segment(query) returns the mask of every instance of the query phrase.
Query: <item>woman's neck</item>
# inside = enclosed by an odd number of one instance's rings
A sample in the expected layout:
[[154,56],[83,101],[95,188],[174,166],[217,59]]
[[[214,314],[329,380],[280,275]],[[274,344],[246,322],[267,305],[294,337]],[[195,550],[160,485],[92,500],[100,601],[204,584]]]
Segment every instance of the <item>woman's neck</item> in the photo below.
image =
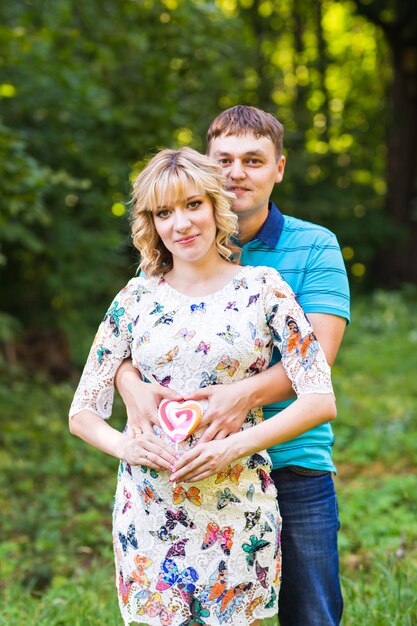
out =
[[207,295],[220,289],[230,281],[239,271],[239,266],[224,259],[219,255],[208,261],[192,263],[183,262],[174,259],[173,268],[168,272],[164,276],[168,284],[182,293],[193,295]]

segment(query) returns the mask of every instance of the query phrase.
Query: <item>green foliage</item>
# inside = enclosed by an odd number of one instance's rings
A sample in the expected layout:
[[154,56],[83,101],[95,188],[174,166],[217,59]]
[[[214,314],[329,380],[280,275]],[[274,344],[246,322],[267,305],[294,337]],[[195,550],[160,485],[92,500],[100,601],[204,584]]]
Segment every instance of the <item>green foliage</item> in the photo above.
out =
[[[0,411],[2,418],[0,449],[0,498],[2,509],[0,521],[1,602],[0,626],[31,624],[42,626],[116,626],[120,621],[116,598],[111,540],[111,511],[118,462],[69,435],[66,416],[76,383],[53,385],[42,379],[27,380],[15,376],[11,383],[3,377],[0,389]],[[417,421],[415,380],[412,374],[415,370],[413,321],[417,313],[417,297],[414,289],[398,293],[377,292],[374,296],[356,302],[353,309],[353,324],[348,330],[334,372],[339,411],[334,428],[336,437],[335,458],[339,471],[337,486],[342,527],[339,536],[345,605],[344,626],[412,626],[417,618],[417,602],[415,594],[415,569],[417,561],[417,481],[415,470]],[[116,427],[123,428],[124,412],[117,402],[112,420]],[[269,619],[264,626],[271,626],[277,622]]]
[[[417,451],[417,440],[413,434],[417,429],[417,389],[415,383],[415,373],[417,369],[417,356],[414,348],[417,343],[417,334],[413,320],[417,314],[416,291],[411,287],[402,293],[377,291],[372,298],[359,302],[355,307],[351,326],[347,329],[343,346],[333,370],[337,379],[337,389],[339,413],[343,414],[343,420],[337,420],[336,427],[337,438],[336,461],[341,457],[346,464],[345,450],[349,448],[349,461],[355,465],[367,465],[370,461],[399,469],[411,467],[415,462]],[[341,371],[349,372],[349,376],[338,376]]]
[[276,188],[275,199],[282,210],[324,224],[335,230],[341,242],[352,281],[361,284],[371,272],[376,243],[393,234],[383,217],[386,121],[385,93],[390,76],[389,54],[379,28],[355,13],[352,2],[246,2],[235,0],[160,0],[76,3],[72,0],[33,3],[17,0],[0,7],[1,118],[0,123],[0,249],[1,297],[4,310],[28,328],[62,328],[74,346],[95,324],[116,290],[133,274],[136,257],[129,248],[127,216],[130,171],[136,171],[146,156],[160,147],[190,144],[204,150],[204,134],[211,119],[222,109],[237,103],[255,104],[276,114],[286,126],[287,169],[284,183]]
[[[217,102],[227,85],[237,79],[245,61],[245,48],[233,38],[235,20],[221,21],[222,13],[210,3],[179,4],[176,10],[169,10],[164,2],[132,2],[128,0],[103,6],[98,2],[83,4],[63,0],[53,3],[35,3],[18,2],[0,8],[0,59],[7,59],[1,85],[3,125],[0,147],[4,165],[0,173],[0,185],[5,192],[1,206],[3,267],[1,294],[5,309],[31,328],[61,327],[75,338],[97,324],[97,315],[132,272],[133,258],[127,252],[128,230],[124,214],[129,194],[129,170],[140,159],[159,146],[190,142],[203,147],[199,134],[217,110]],[[238,55],[239,65],[232,59]]]
[[41,590],[53,583],[55,577],[66,577],[72,575],[75,569],[74,555],[80,555],[80,561],[89,562],[92,554],[110,553],[104,547],[108,542],[114,478],[117,465],[115,460],[96,451],[86,449],[82,442],[69,436],[66,417],[73,389],[69,385],[52,386],[44,381],[17,381],[8,386],[3,385],[0,390],[0,403],[8,418],[2,430],[0,492],[3,505],[2,536],[6,539],[1,545],[2,574],[20,582],[30,590]]

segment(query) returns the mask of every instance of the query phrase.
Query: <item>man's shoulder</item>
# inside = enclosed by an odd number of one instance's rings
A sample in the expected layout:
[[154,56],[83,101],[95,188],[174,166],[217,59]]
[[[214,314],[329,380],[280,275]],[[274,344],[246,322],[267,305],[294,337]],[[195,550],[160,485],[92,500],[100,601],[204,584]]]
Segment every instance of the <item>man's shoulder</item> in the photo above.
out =
[[284,219],[283,229],[281,239],[284,240],[287,238],[305,240],[307,239],[311,242],[322,242],[337,241],[336,235],[330,230],[322,225],[291,216],[287,215],[283,215]]

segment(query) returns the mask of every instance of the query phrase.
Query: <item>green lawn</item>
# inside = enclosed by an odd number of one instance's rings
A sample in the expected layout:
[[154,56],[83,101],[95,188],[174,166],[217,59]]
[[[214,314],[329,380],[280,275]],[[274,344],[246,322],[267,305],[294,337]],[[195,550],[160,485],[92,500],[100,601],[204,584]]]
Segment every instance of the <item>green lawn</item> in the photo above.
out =
[[[352,320],[333,373],[339,410],[334,428],[336,436],[334,455],[339,471],[337,482],[341,520],[340,545],[345,608],[343,626],[411,626],[417,623],[416,567],[417,563],[417,387],[416,383],[417,365],[417,295],[412,291],[402,294],[381,292],[355,303]],[[0,607],[0,626],[121,626],[115,593],[110,530],[116,463],[68,434],[66,416],[74,384],[52,385],[42,380],[27,380],[15,372],[11,383],[3,373],[0,389],[0,410],[2,426],[0,453]],[[115,419],[122,423],[122,409],[118,404]],[[268,620],[263,626],[272,626],[276,620]]]

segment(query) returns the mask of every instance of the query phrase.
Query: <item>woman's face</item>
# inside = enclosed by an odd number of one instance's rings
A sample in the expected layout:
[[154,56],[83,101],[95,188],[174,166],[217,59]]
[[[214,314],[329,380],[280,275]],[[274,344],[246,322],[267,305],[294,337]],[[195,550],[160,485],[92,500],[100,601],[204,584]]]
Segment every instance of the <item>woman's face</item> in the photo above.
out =
[[213,203],[207,195],[202,195],[190,181],[184,189],[184,196],[176,199],[168,199],[163,206],[158,206],[153,212],[153,219],[156,230],[163,243],[173,256],[174,261],[179,260],[190,262],[200,261],[215,250],[216,226]]

